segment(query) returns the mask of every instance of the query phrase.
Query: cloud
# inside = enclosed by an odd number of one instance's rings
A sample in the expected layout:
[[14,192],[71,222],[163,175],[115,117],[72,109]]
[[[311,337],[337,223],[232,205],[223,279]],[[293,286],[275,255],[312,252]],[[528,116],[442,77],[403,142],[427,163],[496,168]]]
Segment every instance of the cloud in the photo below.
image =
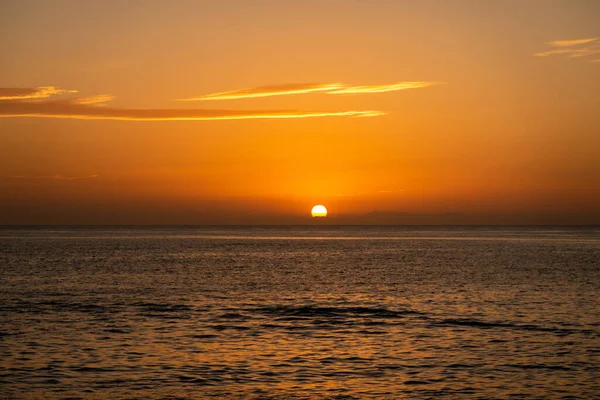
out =
[[[77,98],[54,100],[45,100],[50,96],[78,92],[74,90],[59,89],[52,86],[34,88],[0,88],[0,100],[9,100],[0,102],[0,117],[34,117],[93,120],[165,121],[184,120],[224,120],[247,119],[280,119],[326,117],[371,117],[385,115],[383,111],[371,110],[318,111],[304,110],[235,110],[213,109],[138,109],[109,107],[105,104],[114,99],[114,95],[104,94]],[[210,94],[195,98],[179,99],[183,101],[239,99],[318,92],[324,92],[330,94],[354,94],[377,93],[427,87],[438,84],[438,82],[429,82],[415,81],[381,85],[347,86],[337,83],[313,84],[284,84],[267,86]]]
[[533,55],[540,57],[544,57],[554,55],[565,54],[570,58],[583,57],[591,55],[600,54],[600,46],[596,45],[595,46],[591,46],[580,48],[558,49],[541,52],[536,53]]
[[388,195],[393,194],[400,193],[404,192],[404,189],[398,189],[394,190],[390,189],[386,189],[384,190],[379,190],[375,192],[366,192],[344,193],[339,193],[333,194],[333,197],[352,197],[365,196],[384,195]]
[[228,100],[250,98],[268,97],[273,96],[301,94],[316,92],[329,91],[341,88],[343,85],[335,83],[328,83],[324,84],[283,84],[257,87],[231,91],[209,94],[198,97],[175,99],[178,101],[198,101],[221,100]]
[[546,57],[556,55],[564,55],[569,58],[574,58],[585,57],[593,55],[600,54],[600,44],[586,45],[592,43],[598,40],[598,38],[584,38],[586,39],[560,40],[547,43],[555,48],[548,50],[534,53],[534,56],[541,57]]
[[593,45],[595,46],[584,47],[586,48],[574,49],[569,56],[570,58],[579,57],[584,57],[586,56],[600,54],[600,45]]
[[362,192],[359,192],[355,193],[339,193],[333,194],[333,197],[354,197],[363,196],[367,193]]
[[73,180],[90,179],[94,179],[99,177],[98,173],[93,175],[83,176],[70,176],[60,175],[38,176],[25,176],[19,175],[15,176],[11,176],[11,178],[16,179],[38,179],[61,180]]
[[412,89],[429,87],[435,85],[441,84],[441,82],[432,82],[417,81],[413,82],[399,82],[391,84],[379,85],[351,86],[333,90],[328,92],[330,94],[356,94],[379,93]]
[[298,118],[325,117],[371,117],[385,115],[380,111],[369,110],[363,111],[320,111],[298,110],[229,110],[207,109],[135,109],[108,107],[96,107],[97,103],[86,98],[66,101],[13,101],[0,103],[0,117],[35,117],[98,120],[160,121],[187,120],[223,120],[246,119],[275,119]]
[[404,189],[399,189],[401,190],[380,190],[379,193],[386,194],[397,193],[404,192]]
[[58,95],[70,93],[77,93],[77,90],[68,90],[55,88],[54,86],[43,86],[45,87],[31,88],[0,88],[0,100],[29,100],[47,98],[53,95]]
[[553,55],[564,54],[570,54],[572,51],[572,49],[553,49],[555,50],[551,50],[535,53],[534,56],[540,57],[544,57]]
[[599,38],[585,38],[583,39],[565,40],[561,40],[549,42],[550,45],[557,47],[568,47],[583,44],[590,43],[597,40]]
[[391,84],[380,85],[348,86],[338,83],[308,84],[282,84],[258,87],[225,92],[215,93],[191,98],[177,99],[177,101],[196,101],[219,100],[229,100],[275,96],[322,92],[329,94],[355,94],[378,93],[428,87],[439,84],[441,82],[426,82],[419,81],[415,82],[399,82]]
[[113,95],[104,94],[102,95],[97,95],[88,97],[80,98],[72,100],[73,103],[81,105],[105,105],[103,104],[109,102],[115,99]]

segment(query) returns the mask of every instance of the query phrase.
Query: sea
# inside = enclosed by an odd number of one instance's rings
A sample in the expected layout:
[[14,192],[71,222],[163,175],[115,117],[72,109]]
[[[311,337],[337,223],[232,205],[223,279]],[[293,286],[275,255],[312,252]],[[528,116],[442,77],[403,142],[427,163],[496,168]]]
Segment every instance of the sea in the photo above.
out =
[[0,227],[0,399],[338,399],[600,399],[600,227],[398,227],[353,226],[187,227],[29,227]]

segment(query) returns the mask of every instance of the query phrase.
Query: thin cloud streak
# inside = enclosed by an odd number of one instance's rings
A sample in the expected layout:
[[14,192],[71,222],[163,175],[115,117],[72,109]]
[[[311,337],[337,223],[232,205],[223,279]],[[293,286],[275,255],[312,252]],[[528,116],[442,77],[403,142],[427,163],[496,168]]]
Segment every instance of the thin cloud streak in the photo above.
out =
[[579,49],[575,49],[569,56],[570,58],[583,57],[593,55],[600,54],[600,45],[593,45],[595,46],[591,46]]
[[592,46],[580,48],[558,49],[541,52],[536,53],[533,55],[540,57],[544,57],[554,55],[564,54],[571,58],[583,57],[591,55],[600,54],[600,46]]
[[374,85],[352,86],[338,89],[327,92],[330,94],[356,94],[379,93],[397,91],[411,89],[431,87],[430,86],[442,84],[441,82],[434,82],[417,81],[413,82],[398,82],[393,84],[379,85]]
[[[569,58],[577,58],[590,56],[600,54],[600,44],[593,43],[599,39],[597,38],[584,38],[586,39],[561,40],[547,43],[555,48],[548,50],[534,53],[534,56],[539,57],[545,57],[557,55],[564,55]],[[593,44],[587,45],[592,42]]]
[[404,192],[404,189],[398,189],[394,190],[388,189],[390,190],[379,190],[375,192],[366,192],[344,193],[339,193],[333,194],[333,197],[350,197],[369,196],[386,195],[395,194],[399,193]]
[[550,50],[542,52],[535,53],[534,56],[540,57],[544,57],[553,55],[564,54],[570,54],[572,51],[572,49],[553,49],[555,50]]
[[566,47],[590,43],[595,41],[599,38],[582,38],[584,39],[564,40],[560,40],[549,42],[550,45],[557,47]]
[[84,176],[70,176],[60,175],[38,176],[26,176],[20,175],[12,176],[9,178],[18,179],[23,179],[46,180],[71,180],[94,179],[99,177],[98,173],[92,175]]
[[176,99],[176,101],[205,101],[228,100],[265,97],[285,95],[289,95],[302,94],[335,90],[344,86],[337,83],[327,83],[325,84],[285,84],[265,86],[217,93],[209,94],[198,97]]
[[386,194],[397,193],[404,192],[404,189],[400,189],[402,190],[380,190],[379,193]]
[[176,101],[188,101],[231,100],[277,96],[302,94],[320,92],[330,94],[357,94],[378,93],[420,88],[441,84],[441,82],[432,82],[416,81],[414,82],[399,82],[391,84],[378,85],[349,86],[338,83],[310,84],[284,84],[274,85],[210,94],[198,97],[179,99]]
[[72,100],[73,103],[83,105],[102,105],[105,103],[112,101],[115,97],[116,96],[105,94],[101,95],[98,95],[81,98],[76,99]]
[[72,90],[60,89],[53,86],[43,86],[45,87],[31,88],[0,88],[0,100],[29,100],[47,98],[51,96],[72,93],[77,93],[77,90]]
[[0,103],[0,117],[36,117],[93,120],[116,120],[139,121],[212,120],[259,119],[278,119],[324,117],[371,117],[385,115],[380,111],[371,110],[363,111],[319,111],[297,110],[226,110],[204,109],[137,109],[98,107],[93,104],[85,104],[77,103],[77,100],[66,101],[27,102],[21,101]]

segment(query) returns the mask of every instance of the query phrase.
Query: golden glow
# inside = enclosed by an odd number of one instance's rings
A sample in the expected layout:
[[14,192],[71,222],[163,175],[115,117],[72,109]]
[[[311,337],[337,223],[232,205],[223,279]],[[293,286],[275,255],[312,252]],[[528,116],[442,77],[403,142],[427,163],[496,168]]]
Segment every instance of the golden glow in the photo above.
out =
[[327,211],[326,207],[322,205],[316,205],[312,208],[311,213],[312,217],[327,217],[328,212]]
[[[3,8],[2,31],[11,37],[2,44],[0,99],[0,224],[147,224],[304,224],[313,204],[324,204],[332,211],[324,221],[346,224],[513,224],[600,224],[600,156],[600,120],[597,110],[600,99],[600,35],[594,15],[600,10],[600,2],[514,2],[520,22],[515,24],[514,13],[501,13],[494,2],[442,2],[432,9],[427,2],[384,1],[311,2],[291,1],[266,2],[260,7],[246,7],[247,1],[215,2],[158,2],[140,12],[137,2],[94,2],[94,6],[36,0],[36,7],[17,1]],[[54,19],[71,22],[53,30]]]

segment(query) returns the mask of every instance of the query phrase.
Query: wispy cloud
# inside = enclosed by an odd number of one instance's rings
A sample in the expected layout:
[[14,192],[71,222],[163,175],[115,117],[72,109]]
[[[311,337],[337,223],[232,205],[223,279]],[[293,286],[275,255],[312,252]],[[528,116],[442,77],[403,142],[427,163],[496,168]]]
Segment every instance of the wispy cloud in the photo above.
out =
[[[38,97],[16,97],[15,93],[22,96],[31,89],[11,89],[10,101],[0,102],[0,117],[35,117],[98,120],[162,121],[189,120],[224,120],[247,119],[275,119],[298,118],[327,117],[370,117],[384,115],[382,111],[368,110],[321,111],[301,110],[230,110],[208,109],[137,109],[108,107],[104,104],[113,99],[113,95],[101,95],[72,99],[50,100],[37,100]],[[52,89],[47,92],[48,96],[52,94],[62,94],[66,91]],[[0,93],[10,93],[0,87]]]
[[176,99],[178,101],[198,101],[227,100],[267,97],[274,96],[302,94],[335,90],[343,87],[343,85],[335,83],[326,83],[324,84],[283,84],[257,87],[231,91],[209,94],[197,97]]
[[404,189],[400,189],[402,190],[380,190],[379,193],[386,194],[390,194],[404,192]]
[[139,121],[212,120],[261,119],[277,119],[323,117],[371,117],[385,115],[380,111],[371,110],[353,111],[320,111],[298,110],[226,110],[204,109],[137,109],[98,107],[93,104],[79,104],[75,102],[55,101],[48,101],[44,102],[12,102],[0,103],[0,117],[34,117],[57,118],[92,120],[120,120]]
[[79,98],[72,100],[73,103],[83,105],[103,105],[108,102],[112,101],[115,97],[112,95],[105,94],[101,95],[98,95],[80,98]]
[[549,50],[541,52],[535,53],[534,56],[540,57],[544,57],[553,55],[566,54],[570,54],[572,51],[572,49],[552,49],[554,50]]
[[176,101],[198,101],[221,100],[230,100],[276,96],[301,94],[319,92],[330,94],[357,94],[378,93],[428,87],[439,84],[441,82],[432,82],[416,81],[414,82],[399,82],[391,84],[379,85],[350,86],[337,83],[305,84],[282,84],[243,89],[239,90],[209,94],[197,97],[178,99]]
[[333,197],[354,197],[363,196],[367,193],[361,192],[358,192],[354,193],[339,193],[333,194]]
[[560,40],[549,42],[550,45],[557,47],[567,47],[579,45],[593,42],[597,40],[599,38],[584,38],[582,39],[564,40]]
[[92,174],[94,175],[80,176],[55,175],[39,176],[29,176],[21,175],[11,176],[11,178],[16,179],[25,179],[48,180],[71,180],[94,179],[100,176],[97,174]]
[[328,92],[330,94],[356,94],[379,93],[397,91],[411,89],[430,87],[431,86],[441,84],[441,82],[434,82],[417,81],[413,82],[399,82],[391,84],[381,85],[373,85],[351,86],[333,90]]
[[570,58],[583,57],[600,54],[600,45],[594,45],[596,46],[592,46],[585,48],[579,49],[575,49],[569,56]]
[[561,40],[553,41],[548,43],[552,48],[551,49],[535,53],[534,56],[541,57],[545,57],[557,55],[564,55],[569,58],[574,58],[585,57],[600,54],[600,44],[595,43],[599,38],[583,38],[585,39]]
[[535,52],[535,56],[541,57],[545,57],[547,56],[564,54],[571,58],[583,57],[598,54],[600,54],[600,45],[593,45],[595,46],[590,46],[582,48],[557,49],[542,52],[536,53]]
[[388,189],[384,190],[380,190],[373,192],[365,192],[343,193],[337,193],[332,196],[335,197],[350,197],[369,196],[373,196],[390,195],[399,193],[404,192],[404,189],[397,189],[393,190],[391,189]]
[[[47,97],[78,92],[74,90],[59,89],[53,86],[46,86],[37,88],[0,88],[0,108],[0,117],[33,117],[96,120],[157,121],[263,119],[280,119],[330,117],[372,117],[384,115],[383,111],[371,110],[316,111],[310,110],[252,110],[202,109],[141,109],[110,107],[105,105],[115,97],[107,94],[84,97],[55,100]],[[212,100],[223,100],[288,95],[317,92],[332,94],[355,94],[378,93],[427,87],[438,84],[439,82],[414,81],[380,85],[349,86],[337,83],[305,84],[285,84],[266,86],[211,94],[179,100],[183,101]]]
[[53,86],[43,86],[45,87],[31,88],[0,88],[0,100],[27,100],[40,99],[47,98],[54,95],[58,95],[70,93],[77,93],[77,90],[69,90],[56,88]]

